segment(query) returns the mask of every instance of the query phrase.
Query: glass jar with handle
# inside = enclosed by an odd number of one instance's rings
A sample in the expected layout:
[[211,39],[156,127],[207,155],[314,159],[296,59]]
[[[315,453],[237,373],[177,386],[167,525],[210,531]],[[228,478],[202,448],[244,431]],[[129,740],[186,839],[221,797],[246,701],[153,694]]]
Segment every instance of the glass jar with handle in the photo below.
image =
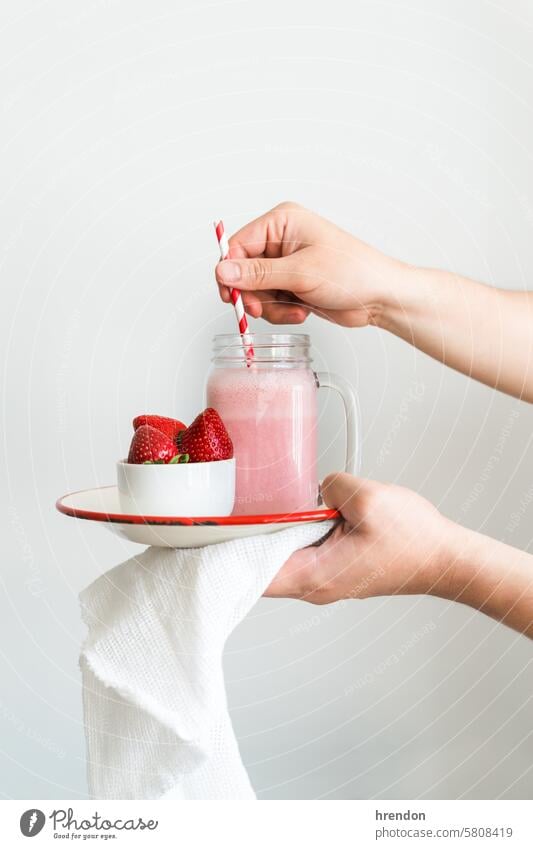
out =
[[327,372],[314,372],[311,365],[310,338],[307,334],[251,334],[248,342],[253,348],[253,358],[239,334],[223,334],[214,337],[212,367],[208,376],[206,388],[206,403],[218,411],[233,441],[236,461],[236,496],[234,514],[241,515],[292,513],[317,509],[319,502],[319,485],[317,469],[317,390],[324,387],[336,390],[343,399],[346,427],[346,454],[345,471],[358,474],[360,467],[360,415],[356,396],[349,382],[337,375]]

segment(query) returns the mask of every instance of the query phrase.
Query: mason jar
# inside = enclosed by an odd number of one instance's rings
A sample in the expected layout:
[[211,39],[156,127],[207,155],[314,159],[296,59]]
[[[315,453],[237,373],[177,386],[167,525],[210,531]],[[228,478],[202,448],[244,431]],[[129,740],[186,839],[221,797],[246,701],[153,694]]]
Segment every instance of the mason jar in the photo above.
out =
[[315,372],[312,367],[309,334],[247,334],[245,342],[239,333],[214,336],[212,365],[206,382],[206,404],[219,412],[233,442],[236,462],[236,493],[234,515],[285,514],[315,510],[319,504],[317,425],[317,390],[323,387],[335,389],[343,399],[346,429],[346,472],[357,473],[360,465],[359,413],[355,394],[350,384],[343,378],[328,372]]

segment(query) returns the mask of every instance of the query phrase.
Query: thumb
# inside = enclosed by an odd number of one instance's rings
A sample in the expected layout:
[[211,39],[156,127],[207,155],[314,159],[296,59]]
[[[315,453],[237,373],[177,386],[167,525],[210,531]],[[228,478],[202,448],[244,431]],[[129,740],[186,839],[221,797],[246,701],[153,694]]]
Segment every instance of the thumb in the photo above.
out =
[[341,472],[328,475],[321,484],[321,493],[326,506],[332,509],[337,509],[344,517],[348,511],[354,513],[357,506],[357,502],[364,493],[367,483],[364,479],[356,477],[347,473]]
[[300,262],[292,256],[271,259],[259,257],[251,259],[237,259],[225,260],[218,263],[215,270],[216,277],[218,284],[245,290],[261,290],[280,289],[297,293],[305,279]]

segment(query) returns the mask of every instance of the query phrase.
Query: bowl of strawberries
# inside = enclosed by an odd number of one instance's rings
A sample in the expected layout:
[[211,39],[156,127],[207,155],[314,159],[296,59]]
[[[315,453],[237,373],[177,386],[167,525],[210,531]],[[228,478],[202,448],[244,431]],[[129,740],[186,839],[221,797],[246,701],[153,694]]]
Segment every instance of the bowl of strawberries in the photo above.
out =
[[207,408],[188,426],[179,420],[163,416],[143,414],[133,419],[134,432],[127,459],[117,462],[117,482],[121,509],[128,514],[141,514],[148,517],[183,516],[217,517],[231,515],[235,498],[235,462],[232,442],[216,409]]

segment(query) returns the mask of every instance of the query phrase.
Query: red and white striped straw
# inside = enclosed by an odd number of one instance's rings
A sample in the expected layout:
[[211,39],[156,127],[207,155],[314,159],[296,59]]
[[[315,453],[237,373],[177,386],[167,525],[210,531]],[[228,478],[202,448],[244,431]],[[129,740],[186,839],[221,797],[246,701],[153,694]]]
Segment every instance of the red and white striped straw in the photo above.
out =
[[[253,358],[254,353],[249,333],[247,318],[244,309],[241,293],[239,289],[230,287],[230,295],[235,311],[241,336],[246,347],[246,356],[248,361]],[[224,228],[223,221],[219,220],[218,222],[214,222],[214,226],[220,249],[221,260],[230,259],[229,255],[230,251],[229,244]]]

